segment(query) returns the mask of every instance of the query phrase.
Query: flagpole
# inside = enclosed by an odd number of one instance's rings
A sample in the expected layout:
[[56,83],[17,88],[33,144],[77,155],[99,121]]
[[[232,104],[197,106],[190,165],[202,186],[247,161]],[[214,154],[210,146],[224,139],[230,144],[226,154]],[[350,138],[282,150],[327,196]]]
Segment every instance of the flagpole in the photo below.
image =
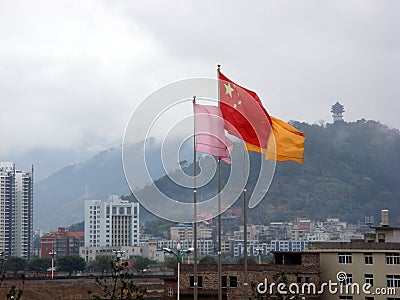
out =
[[243,285],[244,291],[243,295],[246,300],[248,299],[248,280],[247,259],[247,214],[246,193],[246,151],[244,148],[244,156],[243,154],[244,160],[244,179],[243,200],[243,212],[244,242],[244,281]]
[[[194,124],[194,139],[193,137],[194,142],[193,147],[194,145],[193,160],[193,174],[194,186],[193,190],[194,216],[193,228],[194,236],[194,246],[193,244],[194,251],[194,300],[197,300],[197,286],[198,282],[197,273],[197,203],[196,176],[197,169],[196,154],[196,119],[195,114],[193,120]],[[193,96],[193,109],[196,101],[196,96]]]
[[[220,197],[221,189],[221,161],[219,156],[218,159],[218,300],[222,300],[222,246],[222,241],[221,237],[222,233],[221,224],[221,201]],[[217,72],[218,82],[218,107],[220,107],[220,89],[219,78],[220,64],[218,64]]]

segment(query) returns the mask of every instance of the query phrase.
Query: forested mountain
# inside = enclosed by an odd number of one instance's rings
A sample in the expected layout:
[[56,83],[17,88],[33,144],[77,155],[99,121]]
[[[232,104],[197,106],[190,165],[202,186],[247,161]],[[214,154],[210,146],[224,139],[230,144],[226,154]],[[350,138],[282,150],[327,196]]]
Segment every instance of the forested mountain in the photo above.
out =
[[323,126],[294,123],[295,126],[306,134],[305,156],[304,165],[292,163],[278,163],[272,186],[267,196],[258,209],[252,211],[251,215],[258,221],[264,218],[275,220],[289,219],[298,216],[304,216],[320,220],[330,216],[336,217],[353,222],[363,221],[365,215],[375,215],[375,220],[379,220],[380,210],[384,208],[390,209],[392,222],[400,224],[400,212],[398,208],[400,203],[400,134],[398,130],[392,130],[377,122],[361,120],[353,123],[339,123]]
[[[379,220],[380,209],[391,209],[391,218],[392,224],[400,224],[400,212],[398,208],[400,203],[400,135],[399,130],[390,129],[376,121],[361,120],[351,123],[339,122],[334,124],[312,125],[296,122],[291,123],[306,134],[304,166],[290,161],[277,163],[275,175],[269,190],[263,200],[256,208],[249,210],[249,221],[257,223],[290,220],[296,217],[307,217],[320,220],[330,217],[337,217],[354,223],[362,221],[366,215],[375,215],[375,220]],[[155,182],[158,187],[173,198],[182,201],[192,201],[192,190],[178,187],[170,181],[166,176]],[[251,192],[257,179],[258,173],[260,154],[251,152],[251,170],[247,190]],[[215,178],[208,185],[198,191],[198,195],[203,195],[204,200],[217,191]],[[222,181],[225,182],[229,173],[229,166],[222,164]],[[152,197],[145,188],[141,192],[148,197]],[[192,166],[187,166],[186,173],[192,174]],[[237,201],[234,206],[242,206],[243,201]],[[232,155],[241,155],[239,152]]]
[[[277,163],[275,175],[270,188],[264,199],[256,208],[249,210],[249,221],[259,223],[281,220],[288,220],[298,217],[308,217],[321,220],[327,217],[336,217],[353,222],[363,221],[365,215],[374,215],[377,221],[381,209],[386,208],[391,210],[391,223],[400,225],[400,148],[400,134],[398,129],[391,129],[375,121],[360,120],[352,123],[341,122],[333,124],[321,125],[292,122],[293,125],[306,134],[304,166],[290,161]],[[58,226],[66,226],[84,219],[84,198],[106,199],[110,193],[124,195],[130,195],[123,173],[121,158],[121,149],[113,149],[101,153],[86,162],[65,168],[37,184],[35,200],[35,223],[40,227],[53,230]],[[157,186],[168,195],[179,201],[192,201],[193,190],[177,187],[169,178],[165,176],[156,181]],[[251,165],[249,182],[247,188],[250,193],[257,178],[261,154],[251,153]],[[205,199],[216,192],[217,184],[215,178],[209,184],[199,190],[199,199]],[[159,149],[154,147],[151,161],[153,170],[158,170],[159,159],[157,155]],[[222,183],[228,178],[230,167],[222,163]],[[155,217],[141,209],[141,223]],[[146,197],[155,197],[146,187],[139,192]],[[187,164],[184,170],[190,175],[193,171],[193,165]],[[236,201],[235,206],[241,206],[243,201]],[[244,155],[235,150],[233,155]],[[185,150],[191,156],[190,149]]]

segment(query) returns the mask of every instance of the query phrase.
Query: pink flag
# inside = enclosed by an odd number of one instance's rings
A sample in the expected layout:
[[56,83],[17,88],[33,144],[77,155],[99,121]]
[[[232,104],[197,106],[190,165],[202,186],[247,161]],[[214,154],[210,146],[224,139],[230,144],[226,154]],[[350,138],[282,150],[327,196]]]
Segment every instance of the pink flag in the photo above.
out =
[[233,146],[233,141],[225,136],[224,127],[224,120],[219,107],[214,106],[194,104],[195,119],[196,151],[210,154],[211,155],[217,156],[223,161],[230,164],[230,151]]

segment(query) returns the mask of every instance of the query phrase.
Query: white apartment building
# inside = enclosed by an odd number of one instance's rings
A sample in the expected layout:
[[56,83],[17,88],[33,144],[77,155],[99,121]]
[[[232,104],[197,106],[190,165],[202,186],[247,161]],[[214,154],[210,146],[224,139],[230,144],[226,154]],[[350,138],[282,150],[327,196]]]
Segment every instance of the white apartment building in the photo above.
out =
[[184,224],[180,223],[170,227],[170,230],[171,240],[177,241],[178,242],[184,240],[192,240],[193,238],[193,228],[192,224]]
[[33,167],[31,172],[16,170],[14,162],[0,162],[0,252],[3,252],[5,257],[14,256],[30,259],[32,255],[33,233]]
[[107,201],[99,200],[85,200],[85,247],[106,247],[139,246],[139,203],[135,203],[123,200],[119,196],[111,195]]

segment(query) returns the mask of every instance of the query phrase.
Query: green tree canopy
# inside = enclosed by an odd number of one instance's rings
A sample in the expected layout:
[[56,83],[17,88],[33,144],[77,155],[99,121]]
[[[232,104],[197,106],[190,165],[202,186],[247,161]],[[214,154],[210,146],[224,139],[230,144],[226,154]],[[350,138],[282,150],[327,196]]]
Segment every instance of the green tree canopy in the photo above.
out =
[[58,257],[56,263],[57,266],[60,271],[63,271],[68,272],[70,277],[71,277],[73,271],[74,272],[82,271],[86,268],[86,263],[84,259],[77,255],[69,255],[71,256]]
[[51,259],[49,258],[35,258],[30,261],[27,263],[28,270],[36,272],[36,275],[40,274],[38,273],[41,272],[46,272],[47,269],[51,267]]
[[136,270],[138,273],[143,272],[143,270],[147,268],[151,261],[147,258],[143,257],[137,257],[134,262],[133,265],[133,266]]
[[95,271],[97,272],[101,272],[103,276],[105,272],[106,275],[110,270],[111,272],[112,264],[111,266],[112,260],[113,259],[109,256],[103,255],[99,255],[101,256],[97,256],[95,260],[91,262],[90,267],[90,269]]
[[27,263],[26,259],[20,257],[16,257],[12,256],[13,257],[9,257],[4,263],[4,270],[7,271],[13,272],[15,275],[19,272],[17,271],[24,271]]
[[[258,263],[257,259],[255,257],[251,256],[250,256],[248,257],[247,258],[247,264],[249,265],[253,265]],[[241,257],[237,259],[237,263],[242,264],[244,263],[244,257]]]
[[165,259],[164,264],[166,268],[173,269],[177,267],[177,265],[178,261],[176,257],[175,256],[173,257],[165,257]]
[[202,257],[199,262],[199,264],[217,264],[217,262],[215,258],[209,255]]

